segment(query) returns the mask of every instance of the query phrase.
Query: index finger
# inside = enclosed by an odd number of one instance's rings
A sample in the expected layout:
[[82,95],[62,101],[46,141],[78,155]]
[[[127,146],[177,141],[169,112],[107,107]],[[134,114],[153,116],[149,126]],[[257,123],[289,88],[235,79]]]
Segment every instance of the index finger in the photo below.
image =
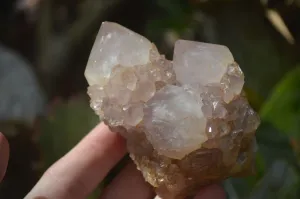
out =
[[73,199],[85,198],[103,179],[109,171],[126,153],[125,140],[118,134],[110,131],[104,123],[101,123],[90,132],[79,144],[47,170],[40,180],[32,190],[25,198],[26,199],[38,198]]

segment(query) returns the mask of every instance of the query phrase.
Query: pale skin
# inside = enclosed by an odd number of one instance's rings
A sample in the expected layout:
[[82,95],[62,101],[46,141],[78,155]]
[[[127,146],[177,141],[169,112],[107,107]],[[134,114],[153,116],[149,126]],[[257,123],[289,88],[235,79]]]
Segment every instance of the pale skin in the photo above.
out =
[[[118,134],[110,131],[106,125],[100,123],[69,152],[63,157],[55,163],[46,171],[38,182],[24,199],[85,199],[91,193],[110,171],[126,153],[125,140]],[[132,162],[129,162],[112,182],[107,186],[99,197],[99,199],[152,199],[156,196],[152,188],[143,179],[141,175],[137,170]],[[225,199],[225,191],[218,185],[210,185],[199,190],[195,199]],[[0,181],[3,179],[7,166],[9,155],[9,146],[7,141],[4,136],[0,133]]]

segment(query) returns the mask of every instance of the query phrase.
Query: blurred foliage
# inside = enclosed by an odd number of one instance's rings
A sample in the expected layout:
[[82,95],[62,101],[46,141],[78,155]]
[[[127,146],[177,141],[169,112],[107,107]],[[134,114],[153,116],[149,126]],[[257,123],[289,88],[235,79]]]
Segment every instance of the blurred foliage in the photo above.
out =
[[280,130],[288,134],[292,138],[300,141],[300,97],[300,67],[296,67],[295,69],[290,71],[278,84],[275,88],[270,97],[264,105],[261,111],[261,117],[265,120],[270,122]]
[[65,154],[75,146],[95,125],[99,123],[99,118],[93,113],[88,105],[89,103],[86,96],[77,96],[79,97],[74,97],[70,100],[66,102],[58,100],[54,102],[51,106],[48,114],[46,118],[42,120],[40,126],[41,134],[39,138],[39,142],[44,152],[43,156],[45,168],[49,167],[54,162]]
[[278,83],[269,99],[265,104],[261,111],[261,115],[262,119],[271,123],[277,128],[288,136],[291,141],[291,143],[294,148],[297,155],[300,161],[300,98],[300,67],[298,66],[283,77],[283,79]]
[[[277,130],[270,124],[263,121],[257,132],[258,151],[256,158],[256,175],[243,178],[232,178],[225,181],[225,187],[231,197],[228,198],[249,198],[253,199],[255,198],[259,199],[270,198],[299,198],[299,180],[300,168],[294,152],[289,140],[285,135]],[[293,189],[293,193],[289,191]]]
[[[26,59],[39,82],[33,81],[42,86],[48,97],[48,106],[44,108],[43,115],[34,122],[29,124],[23,121],[0,121],[0,131],[5,132],[12,146],[12,152],[8,172],[3,184],[0,185],[0,198],[20,199],[28,192],[43,171],[72,148],[99,120],[89,107],[88,99],[85,94],[87,85],[83,76],[84,69],[95,37],[102,21],[115,21],[145,36],[158,45],[160,52],[171,58],[174,41],[180,38],[227,45],[244,72],[246,77],[245,91],[252,106],[260,112],[262,123],[257,132],[258,151],[256,158],[256,175],[245,178],[232,178],[225,181],[224,186],[230,199],[293,199],[300,198],[300,44],[300,1],[278,0],[133,0],[99,0],[63,1],[51,0],[30,1],[26,0],[4,0],[1,4],[0,19],[1,24],[0,41],[3,45],[15,51]],[[108,183],[122,167],[127,158],[110,173],[104,183]],[[15,97],[4,90],[0,90],[9,99],[15,99]],[[19,83],[22,93],[31,93]],[[90,198],[97,198],[99,192],[95,192]],[[7,68],[0,59],[0,68]],[[292,39],[286,37],[285,28]],[[15,89],[6,85],[6,89]],[[22,77],[21,70],[18,77]],[[26,101],[20,97],[19,101]]]

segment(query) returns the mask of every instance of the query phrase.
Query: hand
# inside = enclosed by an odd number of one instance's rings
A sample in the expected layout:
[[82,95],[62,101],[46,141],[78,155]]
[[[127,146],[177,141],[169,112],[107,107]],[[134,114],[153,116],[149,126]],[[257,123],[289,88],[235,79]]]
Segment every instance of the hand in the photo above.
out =
[[[87,197],[105,177],[112,168],[126,153],[125,140],[116,133],[109,131],[108,127],[101,123],[94,129],[76,146],[72,150],[59,160],[46,171],[40,180],[32,190],[24,199],[83,199]],[[132,162],[127,165],[109,185],[102,192],[100,199],[153,199],[155,195],[152,189],[143,179],[141,175],[137,170]],[[199,199],[225,199],[225,194],[222,188],[216,185],[212,185],[200,190],[196,198]]]
[[7,165],[8,165],[9,153],[9,146],[7,141],[3,135],[3,134],[0,133],[0,182],[1,182],[3,178],[6,171]]

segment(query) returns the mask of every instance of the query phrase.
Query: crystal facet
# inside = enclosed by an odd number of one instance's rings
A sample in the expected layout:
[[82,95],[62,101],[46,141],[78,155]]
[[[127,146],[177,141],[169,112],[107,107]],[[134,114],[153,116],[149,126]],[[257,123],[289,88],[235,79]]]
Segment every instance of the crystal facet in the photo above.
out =
[[192,196],[201,186],[217,182],[231,176],[252,172],[254,154],[257,149],[255,137],[255,132],[260,122],[258,115],[250,106],[243,93],[244,75],[228,48],[220,45],[182,40],[176,42],[174,52],[174,60],[170,61],[160,54],[154,44],[143,37],[115,23],[103,22],[93,48],[86,68],[85,75],[89,84],[88,93],[91,99],[91,107],[112,130],[118,132],[127,139],[127,145],[130,156],[144,176],[145,180],[153,186],[160,197],[164,199],[182,199],[188,196]]
[[115,23],[107,22],[103,22],[99,32],[96,38],[87,66],[85,73],[87,80],[90,85],[94,85],[95,84],[103,86],[111,74],[112,70],[116,65],[120,65],[124,67],[131,67],[137,65],[143,65],[149,62],[150,54],[150,49],[152,48],[152,44],[145,38],[141,36],[136,34],[130,30],[119,25]]
[[182,40],[178,40],[175,44],[174,55],[174,68],[176,75],[178,81],[183,84],[188,84],[199,83],[205,85],[212,83],[219,83],[226,72],[228,65],[232,63],[234,60],[232,55],[227,47],[218,45],[191,41]]
[[144,111],[145,111],[144,121],[146,130],[145,133],[147,138],[154,148],[162,155],[176,159],[181,159],[189,153],[201,147],[201,144],[207,140],[207,136],[205,132],[206,119],[201,110],[202,102],[197,102],[193,96],[181,87],[171,85],[167,85],[156,93],[154,97],[146,103]]

